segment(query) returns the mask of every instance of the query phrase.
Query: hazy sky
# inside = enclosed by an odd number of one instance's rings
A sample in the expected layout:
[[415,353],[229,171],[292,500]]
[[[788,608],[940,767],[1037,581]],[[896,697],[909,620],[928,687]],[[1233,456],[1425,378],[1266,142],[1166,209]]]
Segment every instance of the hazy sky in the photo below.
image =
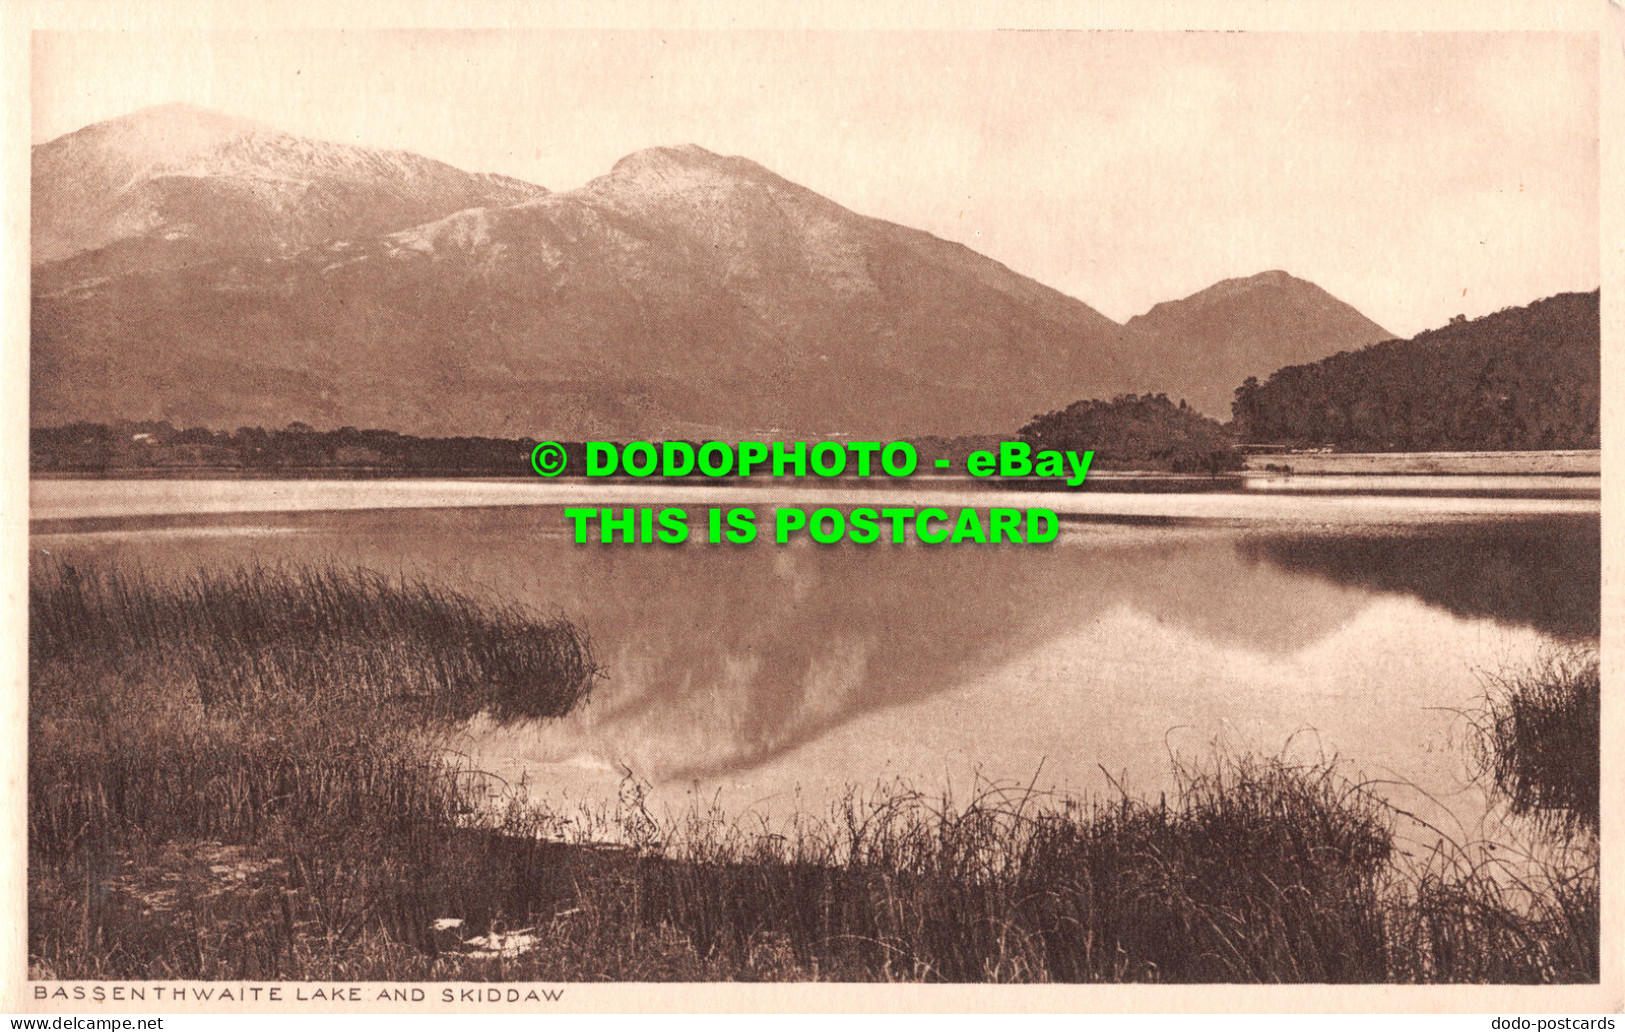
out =
[[687,142],[750,158],[855,210],[956,239],[1120,320],[1224,278],[1280,268],[1314,281],[1403,336],[1469,314],[1599,285],[1596,38],[1553,34],[1336,34],[1028,32],[330,32],[218,35],[87,33],[35,35],[34,142],[147,105],[184,100],[315,137],[416,151],[471,170],[505,172],[560,190],[581,185],[640,147]]

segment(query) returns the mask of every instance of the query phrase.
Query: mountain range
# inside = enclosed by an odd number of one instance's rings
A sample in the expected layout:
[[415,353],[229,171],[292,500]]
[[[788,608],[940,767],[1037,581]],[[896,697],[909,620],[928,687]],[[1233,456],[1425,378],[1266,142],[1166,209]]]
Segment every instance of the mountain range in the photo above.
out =
[[415,433],[569,438],[850,434],[869,438],[1007,431],[1076,399],[1162,391],[1222,419],[1241,380],[1389,338],[1391,334],[1316,286],[1279,271],[1226,281],[1121,324],[956,242],[853,212],[744,158],[722,156],[693,145],[638,150],[580,189],[556,192],[508,177],[474,174],[416,155],[315,141],[201,109],[178,105],[141,110],[38,145],[32,151],[33,291],[31,414],[35,426],[119,419],[167,419],[178,425],[373,426]]

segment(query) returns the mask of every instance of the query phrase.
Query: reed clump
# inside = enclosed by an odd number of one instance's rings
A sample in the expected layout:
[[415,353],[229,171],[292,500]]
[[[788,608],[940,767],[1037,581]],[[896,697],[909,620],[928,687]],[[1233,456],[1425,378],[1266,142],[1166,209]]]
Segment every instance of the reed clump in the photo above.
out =
[[1600,751],[1600,662],[1595,650],[1574,648],[1550,652],[1534,668],[1489,676],[1484,708],[1473,716],[1480,762],[1517,812],[1537,815],[1568,830],[1596,830],[1599,822]]
[[[294,702],[320,709],[372,709],[382,719],[405,715],[424,722],[459,722],[483,712],[501,721],[559,717],[585,698],[595,673],[584,633],[564,619],[542,619],[515,606],[480,600],[420,581],[390,578],[361,569],[250,566],[222,572],[201,571],[180,582],[160,582],[109,567],[53,562],[30,580],[29,656],[32,664],[70,663],[86,671],[120,674],[134,663],[155,662],[185,679],[196,701],[205,708]],[[36,694],[53,690],[50,682],[36,686]]]
[[379,929],[417,930],[406,909],[428,892],[441,867],[467,865],[468,842],[456,841],[475,804],[466,773],[447,760],[442,738],[478,713],[501,722],[563,715],[586,698],[597,675],[586,637],[574,625],[422,583],[355,570],[257,566],[163,581],[105,566],[52,562],[37,565],[30,577],[29,839],[31,940],[47,969],[133,977],[301,976],[304,954],[331,958]]

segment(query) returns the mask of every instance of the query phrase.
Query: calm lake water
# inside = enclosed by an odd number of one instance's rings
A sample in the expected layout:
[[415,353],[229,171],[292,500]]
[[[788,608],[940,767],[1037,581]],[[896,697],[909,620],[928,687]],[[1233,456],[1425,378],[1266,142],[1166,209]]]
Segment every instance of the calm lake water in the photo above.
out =
[[[1169,757],[1210,758],[1215,751],[1338,755],[1432,817],[1470,825],[1485,813],[1481,795],[1467,784],[1460,712],[1482,695],[1485,675],[1517,669],[1566,644],[1595,642],[1599,632],[1599,500],[1512,489],[1493,495],[1284,495],[1233,493],[1066,496],[927,490],[814,493],[803,490],[601,487],[495,482],[50,481],[34,482],[33,554],[104,558],[167,576],[248,562],[337,563],[425,578],[567,616],[587,629],[607,678],[576,715],[544,726],[471,729],[465,744],[478,763],[553,799],[613,799],[625,770],[653,784],[656,805],[682,805],[691,792],[738,811],[821,810],[845,788],[895,780],[963,794],[978,777],[1103,795],[1113,778],[1138,791],[1169,787]],[[568,539],[561,504],[800,505],[873,503],[869,493],[890,504],[1050,506],[1064,512],[1060,539],[1047,546],[575,545]]]

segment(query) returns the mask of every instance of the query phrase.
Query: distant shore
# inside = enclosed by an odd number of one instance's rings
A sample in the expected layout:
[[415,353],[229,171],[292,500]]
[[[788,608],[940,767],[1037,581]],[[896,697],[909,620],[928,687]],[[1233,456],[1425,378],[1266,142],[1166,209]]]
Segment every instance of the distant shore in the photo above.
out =
[[[1595,476],[1601,475],[1601,450],[1584,450],[1343,453],[1307,450],[1249,454],[1241,473],[1195,474],[1148,470],[1090,470],[1090,483],[1158,482],[1172,484],[1238,480],[1251,474],[1286,473],[1296,476],[1336,475]],[[168,465],[120,467],[97,470],[35,470],[30,475],[33,480],[284,480],[459,479],[482,480],[532,479],[517,467],[512,478],[493,474],[489,468],[462,471],[455,469],[418,470],[366,465],[339,466],[331,465],[261,468]],[[926,472],[905,479],[841,477],[833,480],[868,487],[883,484],[902,487],[914,484],[990,486],[992,482],[958,473]],[[761,482],[738,478],[588,478],[566,474],[553,482],[588,483],[627,483],[648,482],[748,487]]]
[[1349,474],[1396,475],[1405,474],[1470,475],[1601,475],[1601,450],[1584,450],[1351,453],[1308,451],[1247,455],[1245,467],[1246,472],[1269,472],[1274,467],[1285,467],[1294,475]]

